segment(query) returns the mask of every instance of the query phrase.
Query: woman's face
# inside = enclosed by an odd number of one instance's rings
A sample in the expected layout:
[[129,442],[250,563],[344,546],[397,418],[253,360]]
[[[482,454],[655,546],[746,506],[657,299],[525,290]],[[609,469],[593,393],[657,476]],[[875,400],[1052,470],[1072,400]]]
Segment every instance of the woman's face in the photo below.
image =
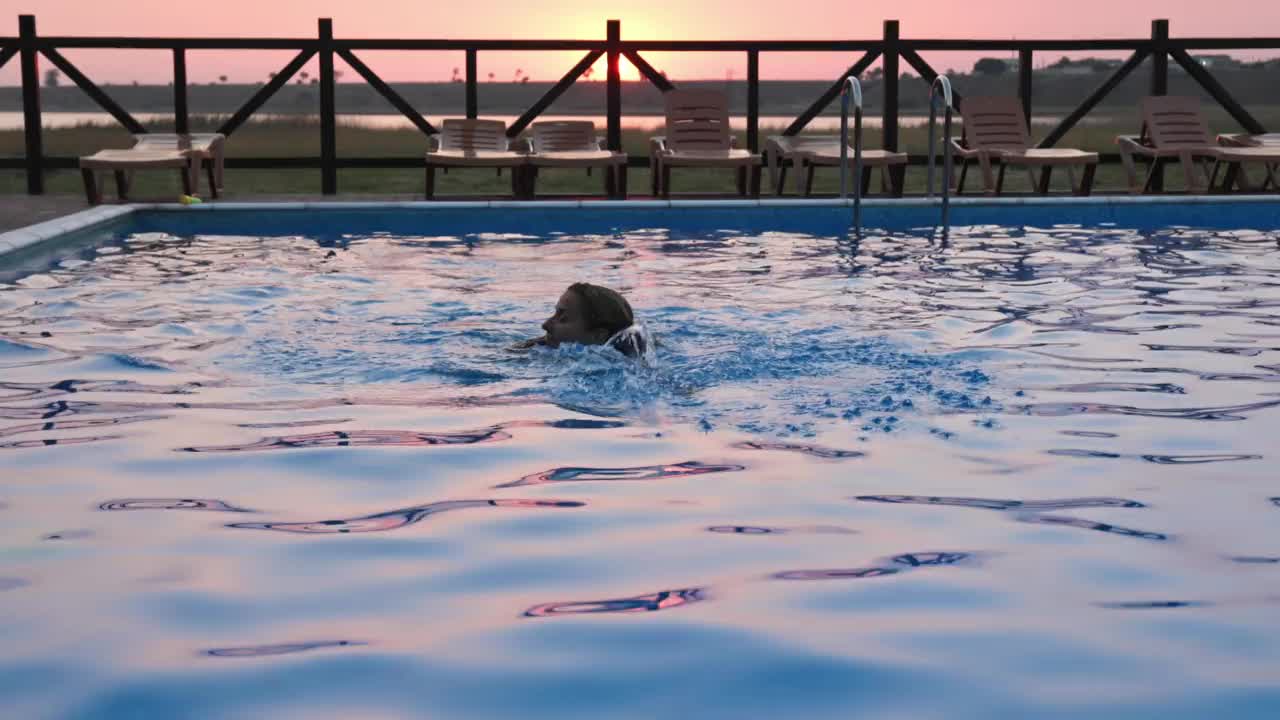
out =
[[606,331],[599,329],[592,330],[588,328],[586,308],[582,299],[576,292],[566,291],[559,298],[553,315],[542,324],[545,334],[545,344],[549,347],[558,347],[561,343],[570,342],[585,344],[602,344],[608,339]]

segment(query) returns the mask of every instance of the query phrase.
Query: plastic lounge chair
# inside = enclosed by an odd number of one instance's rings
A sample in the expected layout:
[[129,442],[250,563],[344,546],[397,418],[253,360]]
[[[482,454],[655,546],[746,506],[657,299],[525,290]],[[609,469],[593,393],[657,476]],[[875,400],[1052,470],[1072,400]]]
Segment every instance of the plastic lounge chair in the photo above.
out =
[[[1222,134],[1217,137],[1219,145],[1228,148],[1280,148],[1280,133],[1266,133],[1264,134]],[[1269,186],[1276,189],[1280,189],[1280,162],[1263,162],[1266,177],[1259,189],[1265,190]],[[1238,169],[1241,186],[1246,189],[1251,189],[1249,181],[1240,163]],[[1231,178],[1225,178],[1224,184],[1229,190]],[[1231,168],[1227,168],[1229,176]]]
[[[1025,167],[1032,185],[1040,195],[1047,194],[1053,168],[1062,166],[1067,170],[1073,193],[1086,196],[1091,193],[1099,157],[1097,153],[1067,148],[1035,148],[1031,146],[1029,130],[1019,98],[1008,96],[965,96],[960,109],[963,125],[963,137],[961,141],[952,140],[953,150],[961,165],[956,191],[962,194],[970,163],[976,161],[982,173],[984,191],[988,194],[1002,194],[1005,172],[1008,166],[1017,165]],[[1075,176],[1075,169],[1083,167],[1083,173],[1078,185]],[[999,164],[998,174],[993,174],[993,161]],[[1035,173],[1036,167],[1040,169],[1039,179]]]
[[178,150],[199,154],[203,162],[207,164],[209,169],[209,180],[212,188],[221,191],[224,187],[225,151],[225,135],[218,133],[198,133],[186,134],[164,133],[133,134],[136,149],[159,150]]
[[[1220,168],[1225,165],[1226,171],[1222,189],[1227,190],[1237,184],[1244,190],[1253,189],[1242,167],[1246,163],[1261,163],[1266,170],[1268,179],[1263,186],[1276,183],[1274,165],[1280,161],[1280,147],[1264,144],[1240,147],[1223,147],[1216,144],[1200,111],[1199,101],[1195,97],[1175,96],[1150,96],[1142,101],[1143,124],[1140,136],[1118,136],[1116,140],[1132,193],[1151,192],[1156,170],[1164,160],[1177,159],[1183,167],[1188,192],[1202,192],[1213,187]],[[1139,181],[1136,166],[1139,157],[1149,160],[1150,164],[1145,179]],[[1208,161],[1214,162],[1211,173]]]
[[745,196],[748,192],[748,173],[750,177],[750,194],[758,197],[762,159],[760,155],[733,147],[726,95],[718,91],[673,89],[665,93],[666,136],[650,138],[651,168],[655,192],[665,198],[670,196],[670,181],[672,167],[734,168],[737,172],[738,193]]
[[[806,196],[811,195],[814,172],[817,167],[840,167],[840,137],[827,135],[816,136],[768,136],[764,154],[775,195],[783,194],[788,163],[797,170],[797,193]],[[865,192],[869,187],[872,172],[876,167],[881,170],[883,181],[895,197],[902,196],[904,175],[908,160],[906,153],[864,148],[862,153],[863,169],[862,186]],[[847,152],[847,163],[852,169],[855,152],[851,146]]]
[[427,199],[433,199],[435,192],[435,172],[437,168],[496,168],[500,175],[503,168],[509,168],[511,172],[513,197],[523,196],[524,169],[528,161],[527,155],[510,149],[510,144],[506,136],[506,125],[504,121],[479,119],[444,119],[440,134],[433,139],[440,143],[426,154],[426,172],[425,195]]
[[[139,170],[162,169],[175,169],[179,171],[183,194],[192,195],[197,191],[202,160],[199,155],[177,150],[135,148],[102,150],[92,155],[81,157],[79,163],[89,205],[101,204],[102,191],[96,171],[107,170],[114,172],[118,198],[123,202],[128,200],[128,194],[133,172]],[[217,196],[216,188],[212,188],[213,196]]]
[[526,176],[527,185],[525,189],[529,197],[534,196],[538,168],[586,168],[588,172],[597,167],[603,171],[606,196],[626,198],[626,154],[606,150],[596,135],[594,123],[590,121],[545,121],[532,124],[531,153],[527,158],[528,165]]

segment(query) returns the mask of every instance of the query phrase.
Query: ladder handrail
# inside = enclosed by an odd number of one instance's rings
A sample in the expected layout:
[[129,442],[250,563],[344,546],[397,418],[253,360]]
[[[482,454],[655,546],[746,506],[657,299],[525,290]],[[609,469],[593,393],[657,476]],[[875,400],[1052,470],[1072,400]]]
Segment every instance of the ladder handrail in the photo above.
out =
[[856,232],[859,236],[861,232],[862,150],[862,128],[863,96],[860,82],[856,76],[850,75],[846,79],[841,92],[840,157],[840,199],[845,200],[848,196],[847,182],[848,168],[848,115],[851,96],[855,108],[854,153],[854,200],[853,223]]
[[954,108],[954,98],[949,78],[944,75],[938,75],[931,84],[930,93],[930,101],[927,197],[933,197],[934,193],[936,131],[938,100],[942,100],[944,111],[943,150],[944,160],[941,207],[942,211],[942,226],[945,233],[949,227],[949,194],[952,181],[953,165],[951,136],[952,128],[952,115]]

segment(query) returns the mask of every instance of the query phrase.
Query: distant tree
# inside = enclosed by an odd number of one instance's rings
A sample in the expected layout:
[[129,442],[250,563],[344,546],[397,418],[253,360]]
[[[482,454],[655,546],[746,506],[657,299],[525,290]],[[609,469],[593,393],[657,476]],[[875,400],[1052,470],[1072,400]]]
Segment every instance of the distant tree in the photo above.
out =
[[228,82],[228,76],[226,75],[220,75],[219,77],[219,81],[224,84]]
[[495,73],[490,71],[487,75],[489,82],[493,82],[495,78]]
[[1071,59],[1066,56],[1061,56],[1059,60],[1056,61],[1047,67],[1062,67],[1071,65],[1072,63]]
[[881,80],[883,77],[883,69],[879,67],[874,68],[868,73],[867,78],[869,80]]
[[56,69],[48,69],[44,75],[44,86],[48,88],[54,88],[59,86],[59,84],[61,73]]
[[452,70],[451,82],[461,82],[460,71],[459,67],[454,67]]
[[520,68],[515,69],[514,77],[515,81],[519,82],[523,72]]
[[973,73],[993,77],[1003,75],[1008,69],[1006,62],[997,58],[984,57],[978,60],[973,67]]
[[594,72],[594,65],[586,69],[583,74],[584,79],[590,80]]
[[311,78],[309,82],[309,84],[313,86],[318,85],[320,79],[316,78]]
[[344,74],[342,71],[335,70],[333,74],[335,83],[340,81]]
[[522,84],[526,84],[528,83],[530,79],[528,75],[524,75],[520,80],[521,85]]

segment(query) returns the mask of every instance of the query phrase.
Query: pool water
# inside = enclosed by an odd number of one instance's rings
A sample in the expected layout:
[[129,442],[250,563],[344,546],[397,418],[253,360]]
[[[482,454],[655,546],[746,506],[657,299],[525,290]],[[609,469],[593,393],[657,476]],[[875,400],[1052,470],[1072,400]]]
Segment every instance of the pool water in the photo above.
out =
[[[5,274],[0,289],[0,700],[4,717],[672,717],[1081,718],[1275,718],[1280,707],[1280,493],[1272,451],[1280,399],[1280,233],[1246,215],[1171,228],[1156,222],[1057,224],[1045,213],[1009,224],[968,223],[943,237],[922,229],[873,230],[855,239],[836,221],[637,213],[624,224],[523,221],[518,214],[442,222],[353,214],[293,219],[225,213],[140,218]],[[658,347],[648,363],[602,348],[508,349],[534,334],[565,286],[582,279],[624,291]]]

